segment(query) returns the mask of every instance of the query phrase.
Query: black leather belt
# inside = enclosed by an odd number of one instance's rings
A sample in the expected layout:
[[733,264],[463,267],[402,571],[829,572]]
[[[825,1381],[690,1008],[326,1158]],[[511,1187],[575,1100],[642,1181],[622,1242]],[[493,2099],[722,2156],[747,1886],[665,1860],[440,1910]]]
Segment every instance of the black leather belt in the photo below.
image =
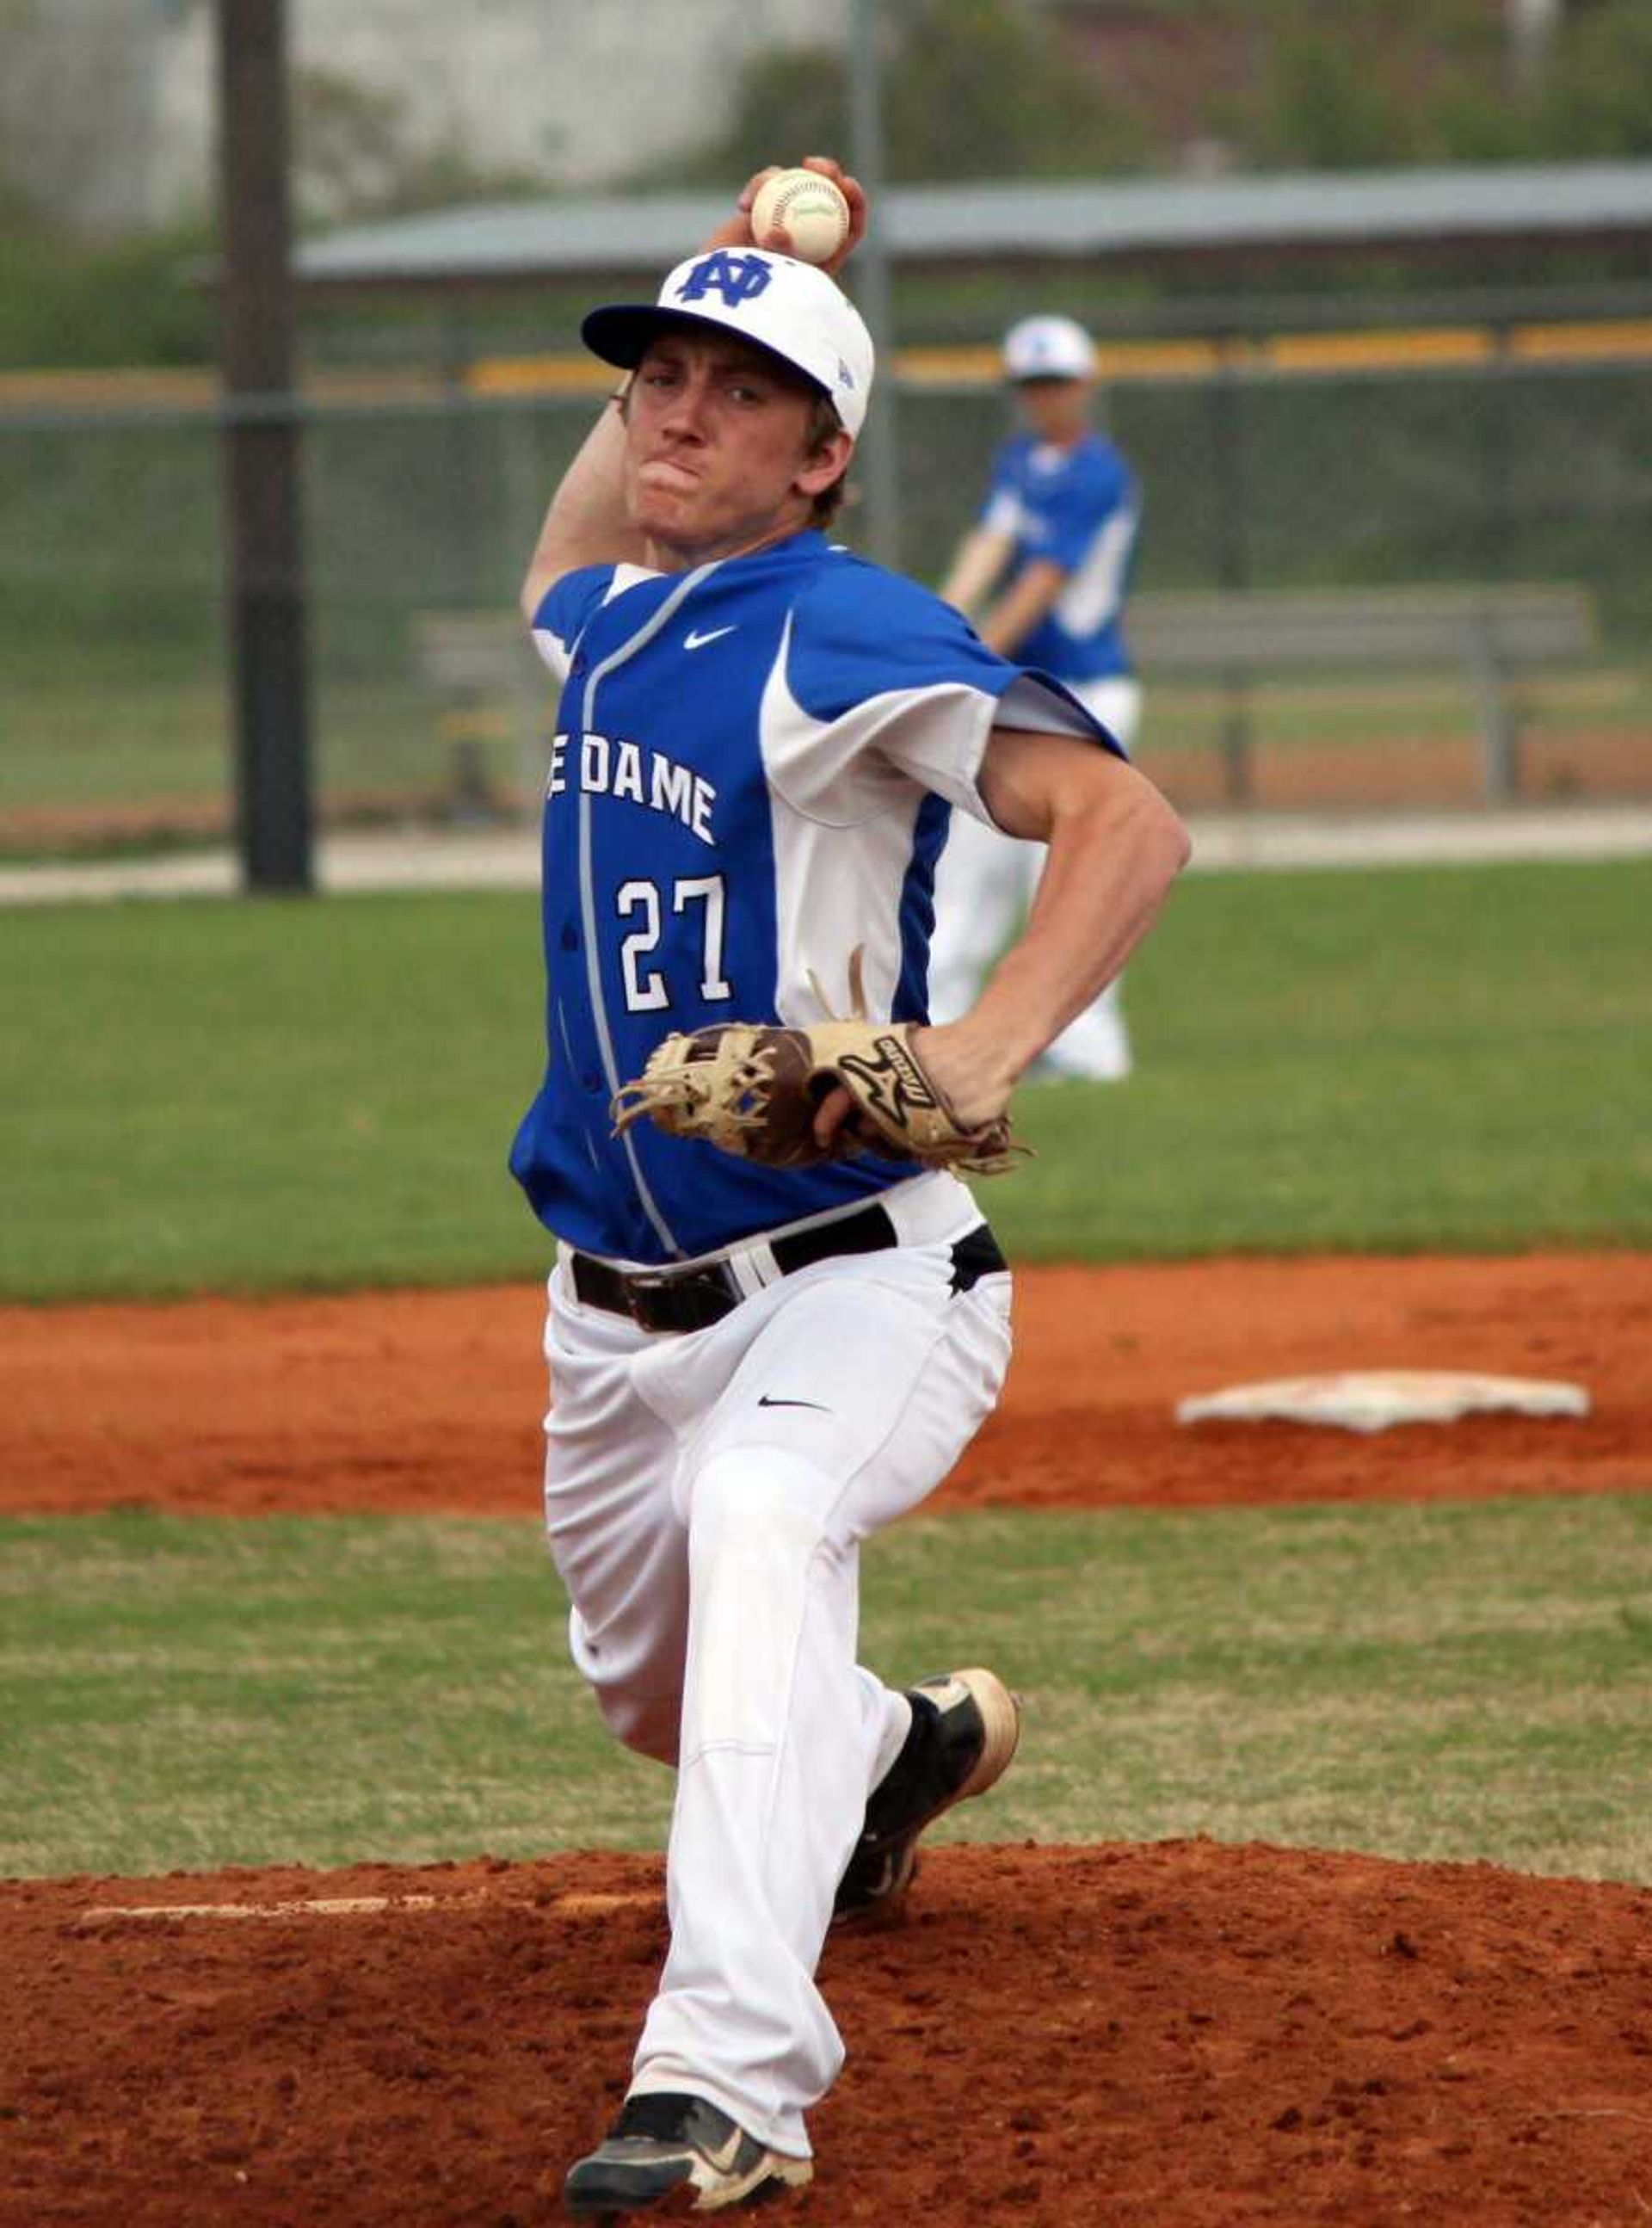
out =
[[[569,1261],[575,1293],[583,1303],[630,1317],[646,1330],[685,1332],[706,1328],[725,1317],[746,1297],[727,1262],[686,1269],[624,1272],[593,1257],[573,1251]],[[900,1243],[893,1220],[881,1206],[874,1204],[830,1222],[769,1240],[771,1252],[782,1274],[787,1276],[824,1258],[881,1251]],[[952,1245],[953,1292],[966,1291],[982,1277],[1008,1266],[989,1227],[983,1222]]]

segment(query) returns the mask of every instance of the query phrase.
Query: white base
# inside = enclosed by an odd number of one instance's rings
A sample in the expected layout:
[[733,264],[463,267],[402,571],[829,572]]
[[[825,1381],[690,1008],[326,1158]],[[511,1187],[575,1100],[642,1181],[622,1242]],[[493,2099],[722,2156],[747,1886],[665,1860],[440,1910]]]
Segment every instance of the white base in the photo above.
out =
[[1470,1412],[1509,1412],[1534,1416],[1581,1416],[1589,1413],[1589,1395],[1583,1386],[1565,1383],[1459,1373],[1396,1370],[1342,1373],[1244,1385],[1181,1400],[1175,1410],[1177,1424],[1187,1425],[1206,1420],[1284,1419],[1371,1432],[1403,1422],[1451,1422]]

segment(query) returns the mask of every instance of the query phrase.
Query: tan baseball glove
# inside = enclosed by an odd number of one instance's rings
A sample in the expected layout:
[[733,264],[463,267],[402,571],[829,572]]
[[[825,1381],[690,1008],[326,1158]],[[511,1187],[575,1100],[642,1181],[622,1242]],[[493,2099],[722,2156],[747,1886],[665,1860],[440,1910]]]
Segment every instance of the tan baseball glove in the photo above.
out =
[[[702,1139],[733,1155],[784,1168],[870,1154],[983,1174],[1004,1173],[1031,1149],[1015,1143],[1007,1115],[972,1128],[963,1124],[912,1045],[913,1025],[870,1020],[859,1011],[854,1019],[833,1019],[809,1027],[729,1022],[666,1037],[650,1055],[642,1077],[623,1086],[611,1102],[617,1135],[644,1117],[672,1136]],[[812,1124],[823,1098],[839,1085],[849,1093],[854,1109],[823,1149],[816,1140]],[[855,1005],[861,1006],[857,951],[849,970]]]

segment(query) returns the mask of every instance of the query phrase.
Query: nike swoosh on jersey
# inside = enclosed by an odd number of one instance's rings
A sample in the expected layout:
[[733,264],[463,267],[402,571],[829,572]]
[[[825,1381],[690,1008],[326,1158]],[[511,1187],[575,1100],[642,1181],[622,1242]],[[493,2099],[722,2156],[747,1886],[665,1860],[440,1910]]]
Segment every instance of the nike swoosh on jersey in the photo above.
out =
[[734,624],[701,632],[691,629],[683,639],[684,650],[693,650],[708,644],[736,630]]
[[813,1409],[822,1412],[831,1412],[823,1405],[798,1399],[775,1398],[765,1394],[759,1397],[757,1405],[769,1407],[789,1407]]

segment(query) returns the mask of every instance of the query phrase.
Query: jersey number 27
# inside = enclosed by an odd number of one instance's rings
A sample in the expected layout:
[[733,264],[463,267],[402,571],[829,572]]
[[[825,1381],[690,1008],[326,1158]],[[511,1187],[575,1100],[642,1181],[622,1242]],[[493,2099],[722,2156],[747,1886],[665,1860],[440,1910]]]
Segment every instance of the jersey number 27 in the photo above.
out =
[[[661,1009],[671,1004],[671,995],[662,972],[644,964],[660,944],[665,899],[660,887],[650,880],[633,879],[621,885],[616,895],[616,910],[622,919],[640,922],[622,939],[621,959],[627,1008],[633,1011]],[[700,998],[704,1001],[726,1001],[732,997],[732,986],[722,974],[726,909],[722,875],[680,878],[671,887],[670,912],[681,916],[693,905],[703,906]]]

